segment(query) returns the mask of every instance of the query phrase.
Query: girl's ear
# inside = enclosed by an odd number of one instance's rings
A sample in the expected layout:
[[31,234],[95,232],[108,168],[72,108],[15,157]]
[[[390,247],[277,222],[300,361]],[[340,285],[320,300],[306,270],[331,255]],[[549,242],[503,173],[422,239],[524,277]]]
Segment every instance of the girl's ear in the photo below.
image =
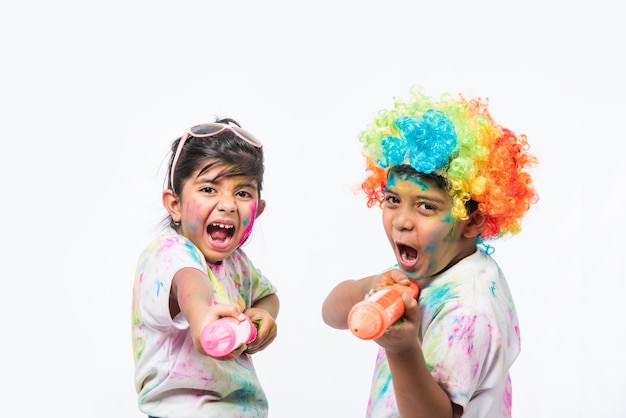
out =
[[167,189],[163,191],[162,197],[162,201],[163,205],[168,212],[172,218],[177,223],[181,221],[181,214],[179,197],[175,193],[172,189]]
[[264,211],[266,206],[266,201],[264,200],[260,200],[256,211],[255,219],[259,217]]
[[463,236],[467,238],[474,238],[481,234],[485,230],[486,226],[486,216],[478,210],[476,210],[469,215],[469,219],[464,222],[466,222],[465,227],[463,232]]

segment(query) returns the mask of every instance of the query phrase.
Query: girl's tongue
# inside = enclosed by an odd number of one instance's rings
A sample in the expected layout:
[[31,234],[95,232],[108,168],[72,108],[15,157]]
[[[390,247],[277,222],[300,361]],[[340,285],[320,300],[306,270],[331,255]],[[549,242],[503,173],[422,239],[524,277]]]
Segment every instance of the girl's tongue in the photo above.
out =
[[208,226],[208,233],[212,240],[216,241],[223,242],[233,237],[235,227],[232,225],[227,225],[218,223],[214,223]]

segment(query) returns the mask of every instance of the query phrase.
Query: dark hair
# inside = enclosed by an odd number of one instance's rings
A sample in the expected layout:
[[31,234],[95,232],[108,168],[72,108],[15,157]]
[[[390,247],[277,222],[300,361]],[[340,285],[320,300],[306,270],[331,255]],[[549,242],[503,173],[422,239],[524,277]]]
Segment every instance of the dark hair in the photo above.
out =
[[[181,192],[184,184],[192,175],[195,171],[199,169],[209,161],[214,160],[229,166],[227,176],[247,176],[256,180],[259,196],[262,189],[264,170],[264,155],[262,149],[253,146],[240,138],[229,129],[225,130],[211,137],[199,137],[190,136],[184,144],[175,167],[174,178],[174,184],[170,184],[172,165],[181,137],[177,138],[171,145],[171,156],[169,160],[165,184],[177,194]],[[238,122],[230,118],[215,119],[215,123],[231,124],[241,127]],[[164,221],[174,228],[176,227],[170,215]]]
[[[411,165],[405,164],[393,166],[389,169],[387,176],[392,173],[397,174],[414,176],[449,193],[450,189],[448,182],[444,177],[434,174],[426,174],[417,172]],[[478,203],[475,201],[470,199],[464,203],[468,213],[469,214],[473,212],[478,208]]]

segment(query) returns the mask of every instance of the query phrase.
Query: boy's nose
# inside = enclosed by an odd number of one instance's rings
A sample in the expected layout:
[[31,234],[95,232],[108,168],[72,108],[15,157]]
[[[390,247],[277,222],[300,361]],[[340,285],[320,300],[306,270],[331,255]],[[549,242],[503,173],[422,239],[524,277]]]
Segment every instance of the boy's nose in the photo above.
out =
[[413,223],[411,217],[403,210],[399,210],[393,220],[393,227],[398,230],[402,231],[403,230],[411,230],[413,227]]

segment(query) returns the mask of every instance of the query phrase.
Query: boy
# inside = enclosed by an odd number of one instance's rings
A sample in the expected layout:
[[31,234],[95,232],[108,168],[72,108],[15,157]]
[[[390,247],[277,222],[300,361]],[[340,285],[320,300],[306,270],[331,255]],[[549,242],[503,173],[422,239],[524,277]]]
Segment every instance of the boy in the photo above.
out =
[[380,345],[367,411],[367,417],[511,417],[511,385],[508,371],[520,350],[519,328],[514,303],[504,275],[489,254],[491,249],[484,241],[519,233],[522,216],[536,199],[530,176],[524,169],[535,164],[535,158],[526,152],[526,138],[496,124],[489,115],[486,102],[447,95],[436,101],[413,88],[409,102],[396,101],[393,109],[380,112],[374,122],[360,135],[369,176],[362,186],[368,198],[368,207],[378,203],[382,208],[384,229],[398,264],[388,272],[338,284],[323,302],[322,313],[325,322],[334,328],[346,329],[349,310],[372,291],[395,282],[406,284],[413,280],[421,290],[418,301],[404,295],[405,316],[375,341]]

